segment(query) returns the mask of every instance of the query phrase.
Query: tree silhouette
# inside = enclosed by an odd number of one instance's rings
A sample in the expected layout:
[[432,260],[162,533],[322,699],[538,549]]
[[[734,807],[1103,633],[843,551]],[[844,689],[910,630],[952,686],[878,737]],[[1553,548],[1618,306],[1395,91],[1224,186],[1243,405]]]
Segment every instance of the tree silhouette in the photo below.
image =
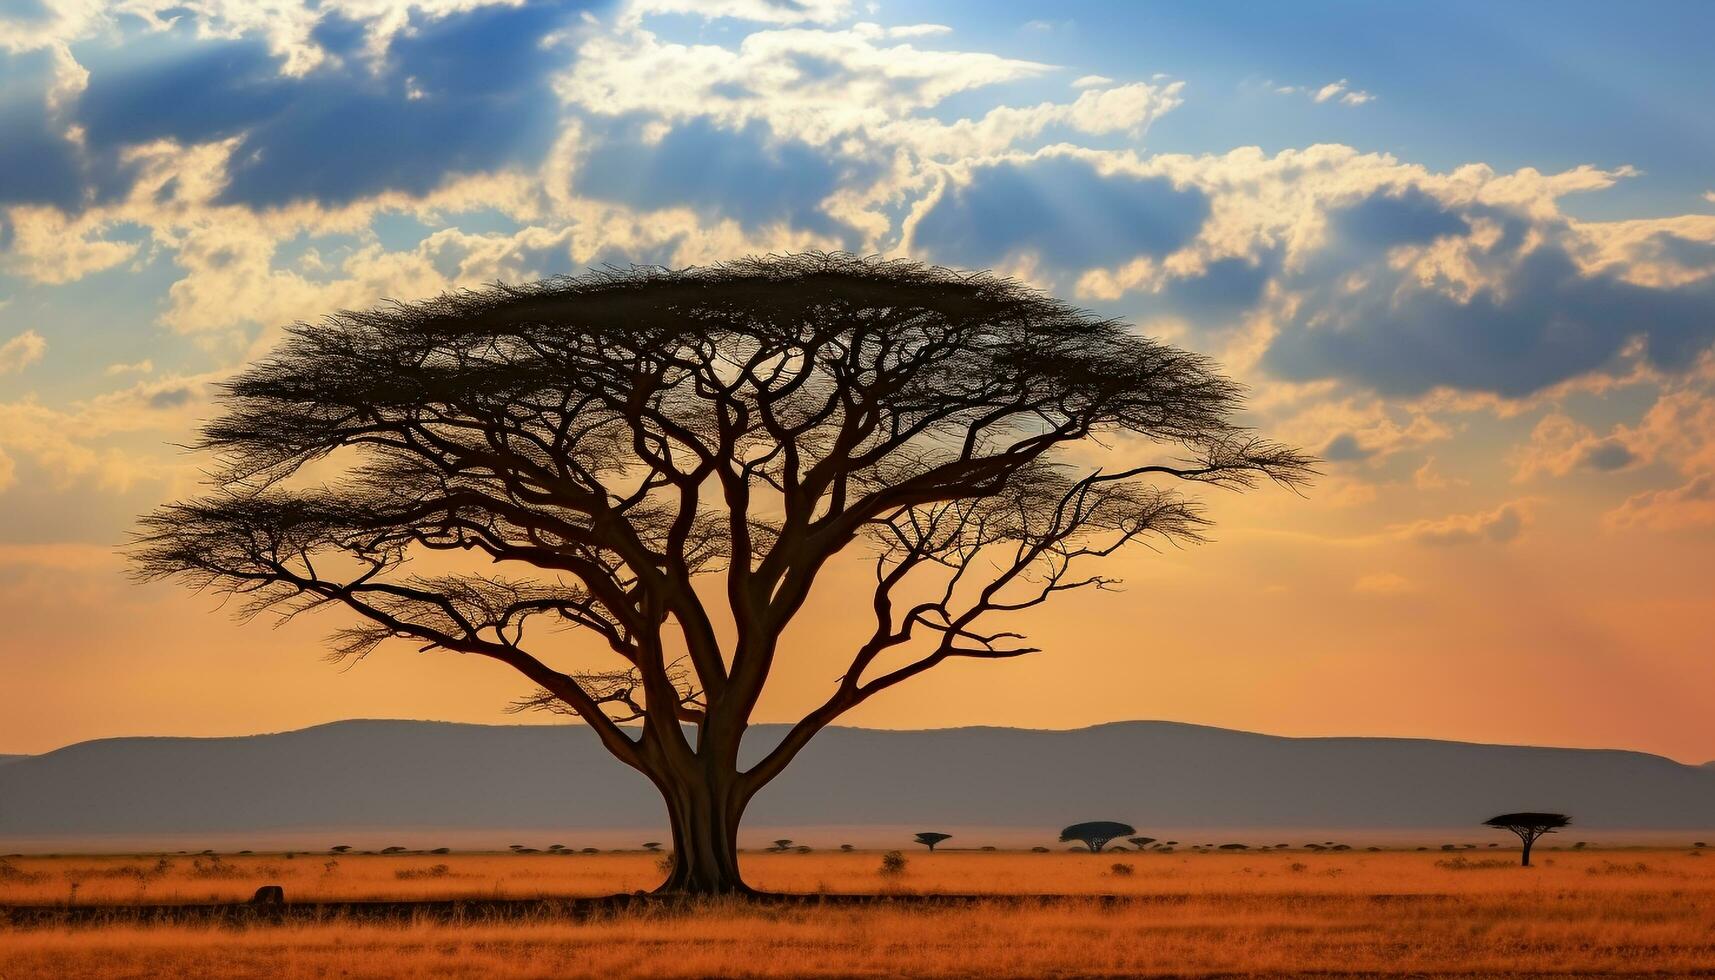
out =
[[1137,850],[1142,851],[1148,845],[1155,842],[1156,838],[1137,836],[1139,837],[1129,837],[1128,842],[1132,844]]
[[1484,821],[1484,825],[1510,831],[1518,836],[1523,844],[1522,866],[1529,867],[1532,846],[1539,837],[1570,825],[1570,818],[1565,815],[1552,813],[1520,812],[1499,815]]
[[[1115,584],[1084,566],[1138,540],[1195,541],[1207,523],[1198,506],[1161,481],[1247,488],[1264,479],[1295,487],[1313,473],[1308,456],[1259,438],[1233,421],[1242,393],[1204,358],[1165,346],[1008,280],[904,262],[808,253],[681,270],[630,268],[452,294],[294,325],[282,346],[225,384],[225,407],[196,445],[215,456],[207,495],[166,506],[145,517],[131,549],[137,573],[237,597],[243,615],[342,607],[357,618],[333,636],[333,657],[361,658],[389,639],[493,660],[515,669],[540,689],[516,704],[579,716],[611,754],[648,777],[664,797],[677,861],[662,889],[698,893],[743,892],[735,839],[744,808],[822,728],[871,697],[951,660],[998,660],[1035,652],[1016,629],[991,624],[1068,591]],[[873,562],[872,624],[843,657],[831,692],[749,768],[739,767],[740,744],[777,657],[812,655],[779,643],[829,562],[857,552]],[[577,646],[560,631],[574,626],[596,641]]]
[[949,839],[952,835],[934,832],[920,832],[915,835],[915,842],[924,845],[932,854],[937,844]]
[[1113,821],[1093,821],[1068,826],[1062,830],[1059,841],[1063,843],[1073,841],[1083,842],[1092,853],[1100,853],[1109,840],[1135,834],[1135,828],[1127,824]]

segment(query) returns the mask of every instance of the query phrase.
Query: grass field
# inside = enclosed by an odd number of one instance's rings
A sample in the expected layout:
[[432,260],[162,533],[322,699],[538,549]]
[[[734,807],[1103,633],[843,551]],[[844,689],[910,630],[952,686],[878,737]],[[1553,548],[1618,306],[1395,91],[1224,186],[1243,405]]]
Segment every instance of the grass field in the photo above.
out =
[[[189,926],[0,928],[0,978],[151,976],[770,976],[1371,975],[1524,977],[1562,974],[1715,975],[1715,860],[1686,849],[1540,851],[1534,869],[1518,868],[1516,851],[1047,854],[959,852],[912,853],[903,875],[883,877],[878,852],[745,855],[746,877],[761,889],[806,893],[982,894],[995,897],[971,904],[771,907],[721,901],[686,911],[630,911],[576,923],[553,919],[450,925],[335,921],[244,928]],[[521,898],[599,895],[652,887],[659,875],[654,854],[297,856],[13,857],[0,870],[0,904],[205,902],[246,899],[260,883],[281,883],[290,901],[412,898]],[[1043,901],[1039,894],[1089,896]]]

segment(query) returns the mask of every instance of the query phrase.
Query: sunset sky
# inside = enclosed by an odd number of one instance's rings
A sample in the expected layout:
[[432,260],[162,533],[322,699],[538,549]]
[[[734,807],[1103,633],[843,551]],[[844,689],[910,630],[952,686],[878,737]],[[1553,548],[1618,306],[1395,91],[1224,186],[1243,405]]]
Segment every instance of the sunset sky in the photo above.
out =
[[[293,320],[456,288],[636,262],[682,267],[760,252],[843,249],[996,270],[1218,359],[1252,390],[1248,421],[1327,460],[1308,492],[1211,493],[1212,543],[1114,560],[1125,592],[1071,596],[1022,623],[1044,653],[1014,662],[953,665],[877,698],[846,721],[891,728],[980,724],[1057,727],[1151,717],[1294,735],[1392,735],[1649,750],[1694,763],[1715,753],[1715,77],[1715,5],[1703,3],[1093,3],[662,0],[581,4],[430,0],[0,0],[0,753],[36,752],[103,735],[242,735],[359,716],[507,722],[503,707],[530,686],[499,665],[396,645],[346,670],[321,660],[337,616],[241,626],[209,596],[128,581],[118,548],[139,513],[195,490],[200,460],[177,449],[215,409],[212,386],[269,348]],[[858,631],[847,568],[835,568],[797,627],[758,720],[788,720],[826,693]]]

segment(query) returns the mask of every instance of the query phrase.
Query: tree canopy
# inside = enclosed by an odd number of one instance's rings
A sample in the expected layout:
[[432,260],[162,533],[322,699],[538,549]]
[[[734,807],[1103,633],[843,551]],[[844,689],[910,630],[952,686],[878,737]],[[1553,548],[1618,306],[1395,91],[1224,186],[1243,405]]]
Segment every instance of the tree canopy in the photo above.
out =
[[1091,821],[1071,825],[1063,829],[1059,839],[1061,843],[1075,841],[1084,842],[1092,853],[1100,853],[1109,841],[1135,834],[1136,830],[1131,825],[1114,821]]

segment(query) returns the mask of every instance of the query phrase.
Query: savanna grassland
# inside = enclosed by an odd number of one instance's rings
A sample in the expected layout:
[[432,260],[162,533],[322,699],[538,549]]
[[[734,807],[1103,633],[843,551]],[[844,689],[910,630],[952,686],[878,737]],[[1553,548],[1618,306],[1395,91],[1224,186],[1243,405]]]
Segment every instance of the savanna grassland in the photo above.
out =
[[[902,874],[881,875],[879,852],[747,853],[744,873],[756,887],[780,893],[900,895],[900,902],[778,906],[721,900],[686,908],[613,911],[574,921],[550,914],[457,922],[368,922],[338,914],[285,924],[0,926],[0,977],[251,976],[273,977],[492,976],[1181,976],[1380,975],[1517,977],[1561,974],[1715,976],[1715,860],[1688,849],[1540,851],[1534,868],[1519,868],[1516,851],[1110,853],[912,852]],[[13,857],[0,867],[0,905],[205,903],[243,900],[261,884],[280,883],[293,903],[399,899],[573,898],[650,888],[660,879],[659,856],[641,853],[565,854],[331,855]],[[976,901],[922,902],[913,895],[984,895]]]

